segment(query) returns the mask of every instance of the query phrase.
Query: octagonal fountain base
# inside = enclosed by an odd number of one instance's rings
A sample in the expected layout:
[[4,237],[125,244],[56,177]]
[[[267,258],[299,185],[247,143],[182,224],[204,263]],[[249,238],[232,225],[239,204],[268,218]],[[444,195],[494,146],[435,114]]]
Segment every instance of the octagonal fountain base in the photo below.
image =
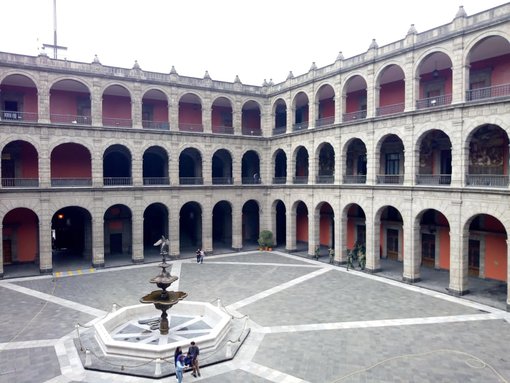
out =
[[158,311],[151,305],[142,304],[123,308],[109,314],[86,331],[81,331],[75,342],[84,366],[87,369],[154,378],[159,378],[175,374],[174,351],[179,345],[185,353],[191,341],[195,341],[200,348],[200,366],[205,366],[232,359],[249,333],[247,326],[247,317],[237,319],[232,317],[220,308],[209,303],[182,301],[168,311],[169,331],[167,335],[160,334],[158,320]]

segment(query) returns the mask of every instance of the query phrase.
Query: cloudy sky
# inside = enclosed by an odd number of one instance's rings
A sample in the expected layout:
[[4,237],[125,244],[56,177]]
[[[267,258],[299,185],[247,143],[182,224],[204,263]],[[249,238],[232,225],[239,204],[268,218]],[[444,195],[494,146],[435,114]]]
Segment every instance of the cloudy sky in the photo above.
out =
[[[414,0],[359,0],[355,1],[323,0],[304,1],[298,0],[56,0],[58,44],[68,47],[67,51],[59,53],[59,58],[90,63],[96,53],[103,65],[131,68],[136,59],[144,70],[168,73],[173,64],[180,75],[202,78],[207,69],[213,80],[233,81],[237,74],[244,84],[261,85],[264,79],[272,79],[276,83],[284,81],[291,69],[295,75],[306,73],[314,61],[319,68],[334,62],[340,50],[346,58],[363,53],[367,50],[373,38],[382,46],[404,38],[411,24],[420,32],[451,22],[462,4],[468,16],[507,2],[499,0],[430,0],[426,2]],[[2,6],[2,21],[0,25],[0,51],[37,56],[42,43],[53,43],[53,0],[4,0]]]

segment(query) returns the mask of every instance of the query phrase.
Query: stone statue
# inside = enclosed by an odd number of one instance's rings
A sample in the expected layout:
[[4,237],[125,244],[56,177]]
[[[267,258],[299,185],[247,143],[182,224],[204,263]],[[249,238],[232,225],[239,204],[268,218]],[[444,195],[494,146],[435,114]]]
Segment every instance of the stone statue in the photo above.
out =
[[169,251],[169,247],[170,243],[169,239],[166,239],[163,234],[161,238],[155,244],[154,242],[154,246],[160,246],[160,253],[164,259],[167,254],[168,256]]

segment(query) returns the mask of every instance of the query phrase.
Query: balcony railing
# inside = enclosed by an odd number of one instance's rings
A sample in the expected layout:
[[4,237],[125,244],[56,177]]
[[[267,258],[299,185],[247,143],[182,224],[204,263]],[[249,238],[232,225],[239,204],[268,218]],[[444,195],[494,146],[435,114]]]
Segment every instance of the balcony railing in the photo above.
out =
[[400,104],[396,104],[378,107],[376,110],[376,115],[379,116],[389,115],[404,112],[405,104],[403,103],[398,103]]
[[88,187],[92,186],[92,179],[90,178],[51,178],[51,186],[54,187]]
[[104,186],[131,186],[132,184],[132,178],[130,177],[105,177],[104,176],[103,181]]
[[273,177],[273,179],[272,183],[275,184],[286,184],[287,177]]
[[353,121],[361,119],[365,119],[367,115],[367,111],[365,110],[361,110],[359,111],[348,113],[343,114],[343,122],[346,122]]
[[304,130],[308,129],[309,126],[308,121],[302,121],[304,122],[296,123],[293,126],[293,131],[297,131]]
[[319,175],[317,176],[316,177],[316,183],[319,184],[333,184],[335,179],[334,175]]
[[0,111],[0,120],[11,120],[27,122],[37,122],[38,120],[38,113],[27,112],[13,111]]
[[376,176],[376,180],[377,184],[403,184],[404,176],[403,174],[399,174],[391,175],[386,174],[382,175],[378,175]]
[[51,114],[50,117],[51,122],[57,124],[68,124],[87,125],[91,125],[91,117],[87,115],[80,115],[60,114]]
[[131,119],[113,118],[107,117],[103,117],[102,122],[103,122],[103,126],[112,127],[118,127],[131,128],[132,126],[132,121]]
[[179,126],[179,131],[192,132],[203,132],[203,126],[202,124],[186,123],[181,123],[180,121]]
[[466,177],[466,186],[485,187],[508,187],[509,183],[509,176],[507,175],[478,174],[474,175],[469,173]]
[[262,135],[262,131],[260,129],[256,129],[244,128],[243,126],[242,131],[242,135],[260,136]]
[[427,98],[417,100],[416,103],[416,107],[417,109],[421,109],[442,106],[451,104],[452,96],[451,94],[446,94],[448,95],[444,95]]
[[242,177],[242,184],[260,184],[262,183],[260,178],[258,177]]
[[366,178],[367,176],[363,174],[359,174],[357,175],[344,175],[343,178],[343,183],[346,184],[366,184]]
[[229,185],[233,184],[233,178],[231,177],[212,177],[212,183],[215,185]]
[[471,101],[483,99],[510,96],[510,84],[505,84],[499,85],[489,87],[474,89],[466,91],[466,101]]
[[330,116],[332,117],[327,117],[321,118],[316,120],[316,127],[326,126],[334,124],[334,116]]
[[180,185],[203,185],[203,177],[179,177],[179,181]]
[[39,185],[39,180],[36,178],[2,178],[1,183],[3,188],[4,187],[21,187],[19,188],[28,187],[38,187]]
[[218,134],[234,134],[234,128],[231,126],[223,126],[217,125],[219,126],[214,125],[216,126],[212,126],[212,132]]
[[170,124],[167,122],[159,122],[155,121],[143,120],[142,122],[142,126],[144,129],[157,130],[166,130],[166,131],[170,130]]
[[450,185],[451,183],[451,174],[438,174],[434,175],[430,174],[418,174],[420,175],[416,175],[416,184],[419,185]]
[[282,126],[284,127],[278,127],[273,129],[273,135],[278,135],[287,133],[286,132],[286,126]]
[[308,176],[294,176],[293,179],[293,183],[296,184],[308,184]]
[[170,184],[169,179],[169,177],[143,177],[143,185],[149,186],[154,185],[168,185]]

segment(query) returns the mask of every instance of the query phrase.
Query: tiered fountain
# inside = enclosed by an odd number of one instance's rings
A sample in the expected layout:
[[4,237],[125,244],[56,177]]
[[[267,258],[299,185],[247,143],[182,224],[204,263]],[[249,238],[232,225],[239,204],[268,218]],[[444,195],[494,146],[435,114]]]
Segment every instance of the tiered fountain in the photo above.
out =
[[[178,277],[169,275],[171,274],[166,269],[170,266],[166,261],[166,256],[168,253],[169,244],[167,239],[163,236],[155,245],[160,245],[160,252],[162,256],[162,263],[158,265],[162,269],[160,274],[150,280],[150,283],[154,283],[162,290],[156,290],[145,296],[140,299],[140,303],[145,303],[154,304],[155,308],[162,311],[161,317],[159,323],[159,330],[161,335],[168,335],[169,331],[169,327],[167,310],[177,303],[181,300],[187,297],[187,293],[180,291],[165,291],[173,282],[178,281]],[[143,325],[145,321],[138,321]]]

